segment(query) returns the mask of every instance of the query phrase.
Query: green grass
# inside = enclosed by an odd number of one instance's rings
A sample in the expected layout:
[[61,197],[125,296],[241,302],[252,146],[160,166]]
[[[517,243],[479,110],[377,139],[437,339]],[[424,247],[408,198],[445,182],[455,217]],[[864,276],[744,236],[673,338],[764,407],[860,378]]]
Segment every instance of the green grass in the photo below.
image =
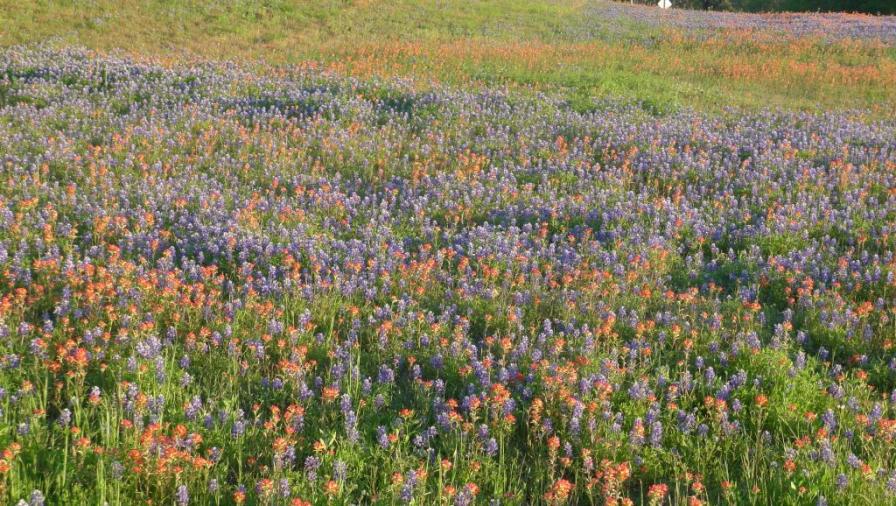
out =
[[885,116],[896,110],[896,49],[868,43],[846,42],[832,44],[815,40],[783,41],[767,36],[729,34],[703,41],[687,33],[662,31],[629,18],[600,17],[601,0],[504,0],[451,2],[414,0],[382,1],[207,1],[74,0],[65,2],[0,0],[0,46],[45,42],[55,46],[76,45],[103,51],[119,50],[140,57],[160,57],[174,62],[193,57],[295,63],[312,61],[349,75],[415,76],[423,85],[433,80],[460,85],[498,85],[562,93],[579,109],[591,108],[594,97],[618,97],[643,102],[660,112],[684,106],[714,112],[730,106],[749,108],[776,107],[805,110],[868,109]]

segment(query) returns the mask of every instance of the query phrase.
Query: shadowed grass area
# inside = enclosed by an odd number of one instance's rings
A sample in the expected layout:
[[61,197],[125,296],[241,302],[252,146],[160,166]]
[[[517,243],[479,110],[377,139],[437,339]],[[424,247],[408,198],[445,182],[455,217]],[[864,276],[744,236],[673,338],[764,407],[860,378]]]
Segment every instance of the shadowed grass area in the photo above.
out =
[[417,0],[381,1],[250,2],[170,1],[124,1],[18,2],[0,0],[0,44],[5,46],[46,40],[55,45],[80,45],[99,50],[122,50],[134,54],[178,59],[186,55],[223,59],[259,59],[276,63],[316,62],[342,73],[363,76],[403,76],[459,84],[494,84],[561,92],[578,108],[588,109],[594,96],[616,96],[643,102],[659,111],[685,106],[713,112],[728,107],[780,107],[807,110],[864,108],[889,116],[896,108],[896,48],[872,41],[822,41],[816,37],[780,38],[771,33],[727,30],[706,34],[642,22],[634,14],[619,16],[619,8],[598,0],[427,2]]

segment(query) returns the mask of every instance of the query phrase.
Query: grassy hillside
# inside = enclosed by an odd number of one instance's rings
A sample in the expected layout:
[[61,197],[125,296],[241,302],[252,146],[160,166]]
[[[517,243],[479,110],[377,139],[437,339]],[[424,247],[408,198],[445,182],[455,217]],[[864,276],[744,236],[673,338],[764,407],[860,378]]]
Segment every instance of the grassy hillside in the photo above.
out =
[[737,14],[727,26],[702,26],[679,11],[657,18],[656,9],[597,1],[566,0],[522,2],[511,0],[456,2],[408,0],[392,1],[285,1],[248,2],[99,0],[61,2],[0,0],[0,44],[5,46],[38,41],[178,59],[186,55],[225,59],[262,59],[276,63],[315,62],[348,75],[396,75],[416,77],[421,82],[503,84],[561,91],[580,108],[588,108],[593,96],[616,96],[640,100],[660,109],[688,106],[712,111],[731,106],[757,107],[774,106],[802,109],[868,108],[886,113],[896,110],[896,52],[892,41],[837,33],[842,27],[880,25],[879,18],[856,16],[822,23],[797,39],[762,28],[765,20]]

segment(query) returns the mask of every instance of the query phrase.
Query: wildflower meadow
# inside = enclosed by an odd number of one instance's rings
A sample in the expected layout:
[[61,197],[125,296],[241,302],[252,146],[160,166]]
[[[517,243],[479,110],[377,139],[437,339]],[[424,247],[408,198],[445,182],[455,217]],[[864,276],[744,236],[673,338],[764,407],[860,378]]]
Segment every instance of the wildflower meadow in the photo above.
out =
[[[777,107],[661,111],[636,101],[600,96],[583,108],[563,93],[490,84],[467,87],[397,76],[353,75],[320,65],[142,57],[81,48],[29,45],[0,49],[0,505],[310,505],[325,504],[508,505],[896,505],[896,116],[863,109],[808,111]],[[888,18],[867,28],[883,49],[896,42],[896,23]],[[675,22],[757,23],[758,16],[701,14]],[[862,24],[846,24],[832,36],[862,34]]]

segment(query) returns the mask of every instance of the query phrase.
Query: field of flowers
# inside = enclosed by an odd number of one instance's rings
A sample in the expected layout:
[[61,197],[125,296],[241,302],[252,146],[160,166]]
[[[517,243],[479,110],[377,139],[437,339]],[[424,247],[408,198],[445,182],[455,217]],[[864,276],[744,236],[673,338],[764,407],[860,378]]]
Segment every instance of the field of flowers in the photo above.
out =
[[558,96],[434,85],[424,90],[405,80],[355,79],[309,67],[244,66],[200,61],[175,65],[74,50],[18,47],[0,54],[0,504],[259,504],[607,504],[894,504],[896,494],[896,120],[858,113],[734,112],[712,115],[684,110],[669,115],[606,99],[583,113]]
[[147,55],[181,61],[185,54],[213,60],[263,61],[269,64],[302,64],[309,61],[343,75],[380,78],[411,77],[423,82],[434,81],[468,89],[473,85],[565,95],[577,111],[589,111],[592,97],[633,100],[665,112],[683,107],[704,112],[718,112],[728,108],[781,108],[820,112],[849,109],[869,110],[881,116],[896,115],[896,16],[837,14],[757,14],[669,10],[608,0],[87,0],[43,1],[0,0],[0,48],[45,41],[58,48],[83,47],[141,58]]

